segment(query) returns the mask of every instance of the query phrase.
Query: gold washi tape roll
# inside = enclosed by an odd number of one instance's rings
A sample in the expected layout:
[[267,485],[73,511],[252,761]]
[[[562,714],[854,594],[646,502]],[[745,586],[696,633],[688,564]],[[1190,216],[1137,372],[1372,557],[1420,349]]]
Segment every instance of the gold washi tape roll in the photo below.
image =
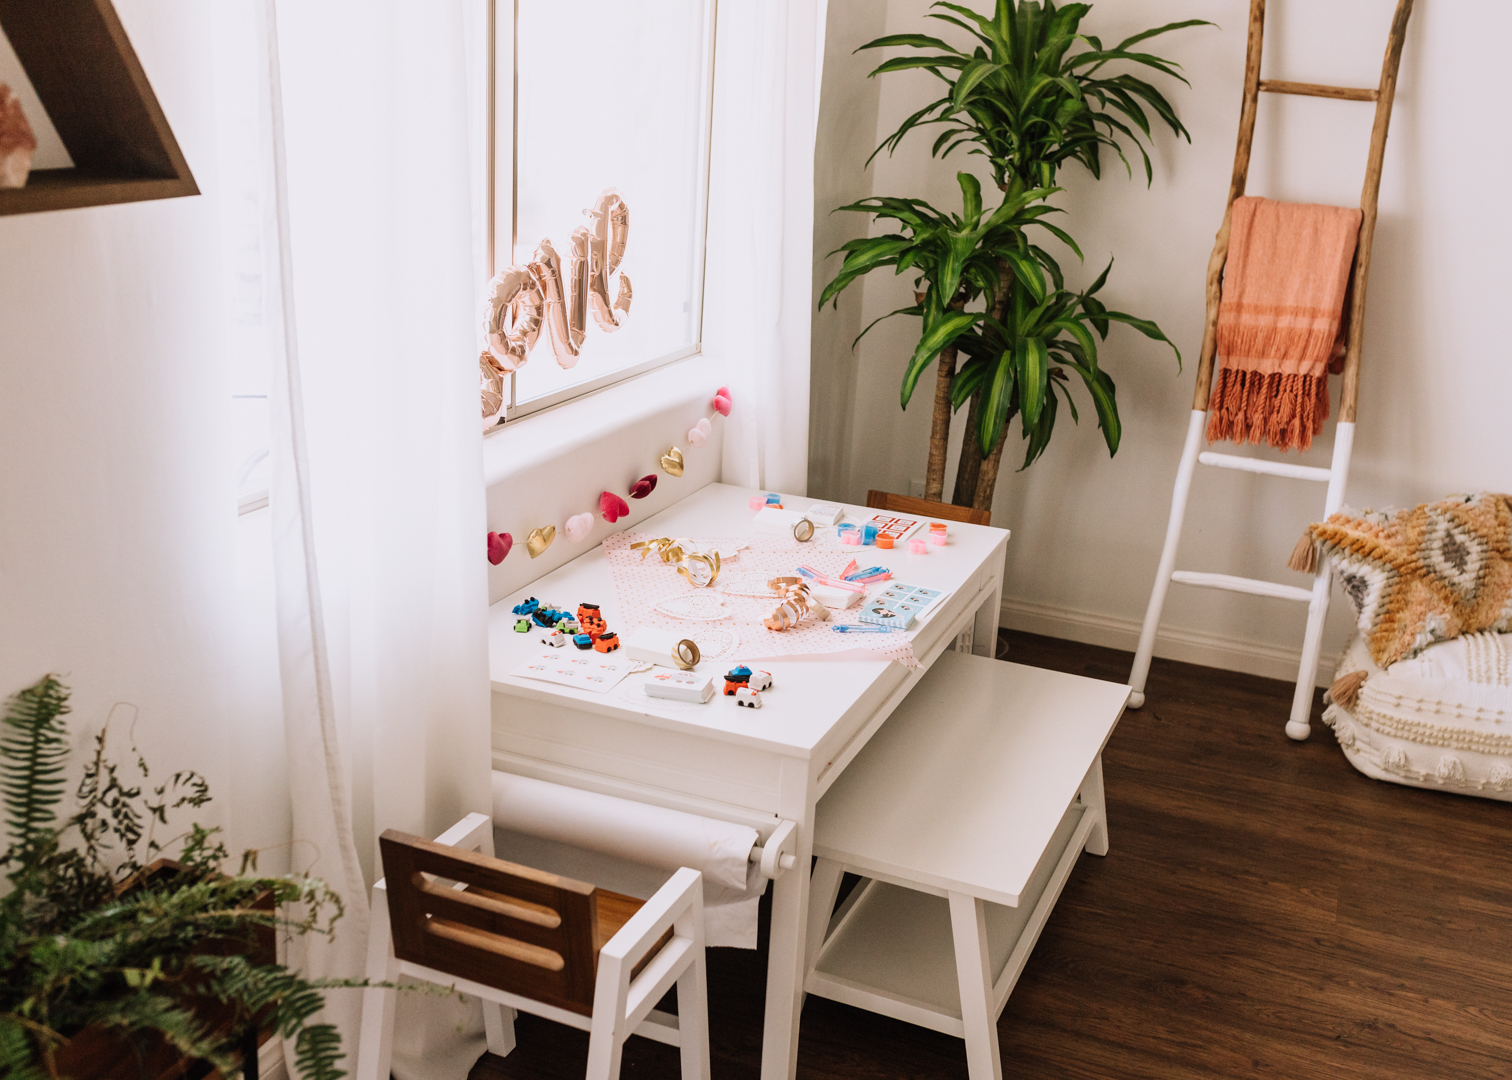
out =
[[674,647],[671,655],[679,669],[686,671],[694,669],[701,659],[701,653],[696,643],[690,639],[682,639]]

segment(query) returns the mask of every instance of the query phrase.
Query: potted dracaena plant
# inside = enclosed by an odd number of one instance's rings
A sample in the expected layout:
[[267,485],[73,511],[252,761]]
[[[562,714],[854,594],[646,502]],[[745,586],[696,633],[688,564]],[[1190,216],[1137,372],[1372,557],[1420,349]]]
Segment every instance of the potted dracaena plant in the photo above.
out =
[[1049,205],[1059,168],[1074,160],[1100,179],[1103,148],[1111,148],[1132,174],[1123,143],[1138,149],[1149,184],[1154,175],[1147,147],[1152,118],[1191,139],[1169,101],[1151,84],[1115,67],[1148,68],[1186,82],[1173,62],[1134,49],[1140,42],[1171,31],[1211,23],[1190,19],[1143,31],[1109,48],[1080,28],[1092,5],[998,0],[990,18],[960,4],[937,2],[927,16],[969,34],[968,49],[925,34],[894,34],[866,43],[861,50],[903,46],[923,53],[886,60],[871,75],[923,68],[945,83],[945,94],[914,112],[872,154],[895,151],[909,131],[938,129],[931,154],[943,158],[959,148],[986,158],[1003,201],[983,225],[979,183],[960,172],[964,211],[961,216],[943,214],[921,199],[870,198],[838,208],[897,222],[900,230],[849,242],[841,269],[821,294],[820,308],[860,276],[882,267],[919,273],[914,305],[888,313],[921,318],[920,339],[904,370],[900,398],[905,409],[924,370],[936,364],[936,382],[925,496],[942,500],[951,414],[969,406],[952,501],[959,505],[990,509],[1009,425],[1017,416],[1026,442],[1025,469],[1049,446],[1061,399],[1079,420],[1069,387],[1074,376],[1086,387],[1111,457],[1122,438],[1114,383],[1099,362],[1098,342],[1106,340],[1112,322],[1124,323],[1178,351],[1154,322],[1107,308],[1096,296],[1108,279],[1112,261],[1085,290],[1070,289],[1055,257],[1028,230],[1037,226],[1083,258],[1073,237],[1044,218],[1060,210]]
[[[174,809],[203,807],[210,799],[207,784],[196,773],[179,773],[154,788],[145,786],[147,766],[136,757],[144,783],[133,782],[106,754],[106,731],[101,730],[81,776],[76,811],[59,821],[71,744],[64,722],[70,692],[50,675],[12,697],[0,728],[0,790],[10,843],[0,860],[8,888],[0,903],[0,1076],[21,1079],[181,1075],[187,1062],[202,1061],[231,1076],[247,1036],[273,1029],[293,1043],[296,1071],[307,1080],[330,1080],[343,1075],[340,1035],[332,1025],[311,1022],[328,987],[364,985],[350,980],[310,980],[275,961],[274,933],[328,933],[341,912],[341,900],[317,879],[255,875],[254,852],[243,857],[241,873],[225,874],[226,849],[212,830],[195,825],[177,841],[161,842],[153,835]],[[281,905],[297,905],[298,915],[280,914]]]

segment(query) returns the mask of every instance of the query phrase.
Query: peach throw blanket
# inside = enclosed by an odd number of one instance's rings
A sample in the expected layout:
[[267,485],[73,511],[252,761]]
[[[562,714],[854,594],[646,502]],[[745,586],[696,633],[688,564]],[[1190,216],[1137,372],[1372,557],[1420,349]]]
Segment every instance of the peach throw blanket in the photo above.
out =
[[1222,367],[1210,397],[1208,439],[1269,444],[1281,450],[1309,448],[1329,412],[1328,374],[1331,359],[1342,363],[1342,317],[1362,211],[1314,204],[1290,204],[1257,197],[1240,197],[1233,205],[1230,243],[1217,328],[1217,351]]

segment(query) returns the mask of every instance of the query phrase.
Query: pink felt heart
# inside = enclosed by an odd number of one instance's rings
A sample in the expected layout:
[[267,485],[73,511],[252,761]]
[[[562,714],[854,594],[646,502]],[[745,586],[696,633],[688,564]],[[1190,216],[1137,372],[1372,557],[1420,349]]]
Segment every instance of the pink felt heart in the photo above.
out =
[[722,389],[714,398],[712,404],[713,408],[723,416],[728,416],[732,407],[732,400],[728,395],[728,391]]
[[605,491],[601,493],[600,505],[602,517],[610,523],[616,522],[619,518],[628,514],[629,510],[628,504],[618,495]]
[[487,537],[488,560],[493,565],[498,565],[506,558],[512,548],[513,541],[510,533],[502,533],[488,532]]
[[586,512],[569,518],[565,521],[565,532],[569,541],[574,542],[582,540],[590,533],[593,526],[593,515]]
[[634,483],[629,491],[630,497],[637,499],[643,499],[654,491],[657,483],[657,475],[653,473],[645,476]]
[[[687,436],[687,440],[691,447],[696,448],[700,448],[706,444],[708,438],[707,433],[700,427],[696,426],[689,430]],[[707,423],[707,421],[700,421],[700,423]]]

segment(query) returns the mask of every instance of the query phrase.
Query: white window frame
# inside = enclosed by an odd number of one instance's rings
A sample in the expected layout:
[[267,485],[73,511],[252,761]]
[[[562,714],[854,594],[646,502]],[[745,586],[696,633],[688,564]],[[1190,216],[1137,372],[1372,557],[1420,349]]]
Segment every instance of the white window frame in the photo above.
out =
[[[518,244],[518,21],[520,0],[488,0],[487,113],[487,271],[490,278],[502,267],[515,260]],[[701,353],[703,324],[714,80],[715,48],[718,0],[702,0],[706,11],[703,63],[699,81],[704,90],[700,109],[698,159],[702,164],[696,190],[694,303],[695,342],[673,351],[523,403],[517,402],[516,373],[509,373],[506,384],[507,402],[497,424],[488,429],[489,434],[500,430],[504,425],[613,386],[669,364]],[[507,147],[508,161],[500,161]]]

